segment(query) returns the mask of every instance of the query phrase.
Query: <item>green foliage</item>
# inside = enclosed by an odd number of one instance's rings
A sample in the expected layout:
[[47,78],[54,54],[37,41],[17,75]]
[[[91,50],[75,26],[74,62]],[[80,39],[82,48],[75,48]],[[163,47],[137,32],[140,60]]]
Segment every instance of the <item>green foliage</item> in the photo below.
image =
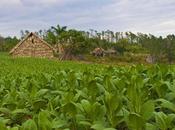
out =
[[[61,59],[68,60],[77,59],[84,60],[89,57],[85,58],[84,55],[92,54],[91,52],[96,48],[104,48],[106,55],[104,56],[108,59],[113,58],[111,62],[115,60],[117,62],[122,62],[143,63],[147,62],[154,63],[174,63],[175,59],[175,38],[174,34],[168,35],[164,38],[162,36],[158,37],[151,34],[136,33],[128,32],[114,32],[110,30],[105,30],[100,32],[96,30],[91,29],[88,31],[83,31],[74,29],[70,29],[65,26],[60,26],[59,23],[56,27],[52,26],[47,30],[39,30],[36,34],[52,45],[55,49],[54,53],[55,57],[59,57]],[[19,41],[18,37],[4,37],[0,36],[0,51],[9,52]],[[28,30],[21,30],[21,41],[29,32]],[[98,59],[93,58],[97,61]],[[114,54],[114,50],[116,51]]]
[[30,120],[28,120],[22,124],[21,130],[37,130],[37,126],[34,120],[28,119]]
[[7,52],[5,51],[10,51],[10,49],[12,49],[19,41],[20,40],[16,38],[18,37],[12,37],[14,38],[10,37],[5,37],[7,38],[0,37],[0,51]]
[[2,54],[0,57],[0,99],[0,129],[5,130],[117,130],[173,130],[175,126],[174,118],[175,120],[174,91],[175,77],[174,73],[175,71],[174,66],[155,65],[146,67],[141,65],[124,67],[117,67],[89,64],[89,65],[71,62],[61,62],[44,59],[24,58],[11,58]]
[[114,47],[118,53],[119,52],[121,55],[125,54],[123,53],[127,51],[127,47],[129,44],[127,39],[122,39],[118,41],[114,46]]

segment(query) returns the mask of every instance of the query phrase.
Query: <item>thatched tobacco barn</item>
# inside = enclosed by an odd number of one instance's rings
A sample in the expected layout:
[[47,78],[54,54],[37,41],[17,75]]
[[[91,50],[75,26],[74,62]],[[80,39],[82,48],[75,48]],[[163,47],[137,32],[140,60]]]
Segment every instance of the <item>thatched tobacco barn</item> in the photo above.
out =
[[54,57],[54,50],[51,45],[50,45],[35,34],[31,32],[10,51],[10,54],[14,56],[31,57],[43,57],[50,58]]

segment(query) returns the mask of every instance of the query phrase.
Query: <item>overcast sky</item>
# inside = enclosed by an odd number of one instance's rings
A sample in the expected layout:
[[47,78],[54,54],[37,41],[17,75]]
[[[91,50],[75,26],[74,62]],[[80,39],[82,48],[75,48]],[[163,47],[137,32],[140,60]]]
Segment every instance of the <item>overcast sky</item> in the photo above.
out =
[[0,0],[0,34],[3,36],[9,36],[20,35],[20,30],[24,30],[37,31],[40,29],[47,29],[51,26],[54,26],[58,24],[67,26],[70,28],[74,28],[82,30],[88,30],[92,28],[100,31],[108,29],[115,31],[131,31],[136,32],[151,33],[157,35],[165,35],[175,33],[175,0]]

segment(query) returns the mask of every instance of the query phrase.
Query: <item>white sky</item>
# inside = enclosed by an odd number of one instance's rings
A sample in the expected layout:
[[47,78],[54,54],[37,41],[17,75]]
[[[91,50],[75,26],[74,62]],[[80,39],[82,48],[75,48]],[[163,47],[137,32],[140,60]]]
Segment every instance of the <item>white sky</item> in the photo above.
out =
[[115,31],[131,31],[136,32],[151,33],[157,35],[165,35],[175,33],[175,0],[0,0],[0,34],[4,36],[20,36],[20,30],[24,30],[37,31],[40,29],[47,29],[51,26],[54,26],[58,24],[65,25],[69,27],[84,30],[88,30],[92,28],[100,31],[108,29]]

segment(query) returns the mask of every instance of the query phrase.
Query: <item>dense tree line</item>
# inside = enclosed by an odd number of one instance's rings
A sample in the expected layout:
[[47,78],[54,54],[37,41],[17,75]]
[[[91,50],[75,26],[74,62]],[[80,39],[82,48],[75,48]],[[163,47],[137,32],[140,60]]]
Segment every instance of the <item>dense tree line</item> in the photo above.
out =
[[[150,57],[156,62],[160,62],[163,60],[161,59],[166,59],[169,63],[173,62],[175,59],[175,35],[169,35],[165,37],[160,36],[160,37],[155,36],[151,34],[135,33],[137,34],[130,32],[114,32],[110,30],[103,31],[99,32],[95,30],[91,29],[88,31],[81,31],[73,29],[69,29],[65,26],[62,26],[58,25],[55,27],[51,27],[50,29],[46,30],[40,30],[34,33],[36,33],[50,44],[56,48],[61,45],[66,50],[65,53],[70,54],[76,55],[79,54],[89,54],[94,48],[99,47],[105,49],[114,49],[119,53],[117,54],[122,55],[126,52],[133,53],[137,53],[150,54]],[[0,51],[8,51],[20,40],[15,37],[11,38],[12,37],[8,37],[6,38],[0,37]],[[28,30],[23,31],[22,29],[21,34],[21,39],[25,37],[29,32]]]
[[99,47],[106,49],[112,48],[116,50],[118,54],[122,55],[126,52],[139,53],[145,53],[150,54],[150,57],[154,59],[155,62],[161,62],[163,58],[164,59],[168,61],[170,64],[174,59],[175,61],[175,35],[169,35],[163,38],[162,36],[158,37],[155,36],[151,34],[147,34],[139,33],[135,34],[131,32],[114,32],[109,30],[100,32],[96,31],[97,30],[90,29],[90,31],[83,31],[71,30],[73,29],[68,30],[66,26],[61,27],[59,25],[55,27],[51,27],[48,31],[41,33],[43,31],[40,31],[40,35],[42,35],[45,40],[52,44],[57,45],[59,44],[66,45],[68,44],[70,49],[72,53],[87,53],[93,50],[94,48]]
[[0,36],[0,51],[5,52],[3,51],[8,51],[16,45],[19,41],[20,40],[16,37],[4,37]]

